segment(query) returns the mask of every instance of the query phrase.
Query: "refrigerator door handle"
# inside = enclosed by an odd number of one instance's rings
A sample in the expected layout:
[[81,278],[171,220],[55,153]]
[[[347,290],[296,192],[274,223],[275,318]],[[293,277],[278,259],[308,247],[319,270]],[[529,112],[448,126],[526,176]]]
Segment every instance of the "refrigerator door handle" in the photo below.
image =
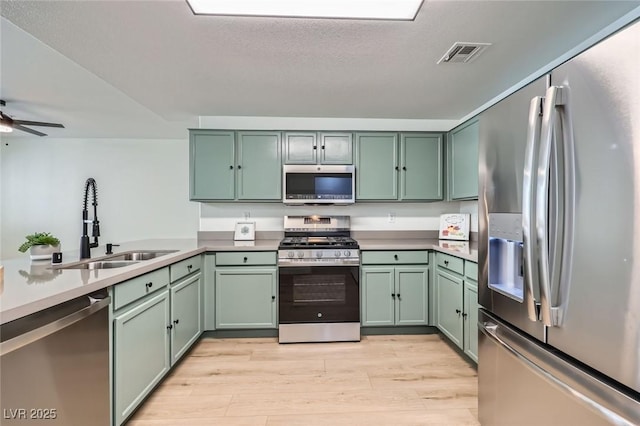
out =
[[541,309],[542,322],[546,326],[555,326],[559,324],[558,318],[559,314],[558,309],[552,306],[551,295],[551,276],[548,229],[550,169],[553,138],[557,115],[556,111],[557,107],[563,105],[562,87],[552,86],[546,90],[542,122],[539,157],[537,173],[536,196],[535,202],[536,206],[535,214],[539,273]]
[[525,285],[525,298],[529,320],[535,322],[539,321],[539,314],[536,299],[537,295],[533,286],[538,284],[538,261],[536,247],[537,239],[532,237],[532,231],[535,235],[535,195],[536,177],[541,127],[544,97],[533,97],[530,102],[525,160],[523,178],[523,197],[522,222],[523,234]]
[[574,387],[557,377],[551,372],[537,364],[518,349],[521,345],[517,343],[522,338],[516,335],[512,336],[514,332],[499,324],[490,320],[488,321],[480,321],[478,324],[480,330],[486,337],[499,345],[519,361],[536,374],[548,381],[573,398],[575,398],[583,405],[600,414],[601,418],[605,419],[607,423],[614,425],[625,426],[632,426],[637,424],[624,417],[585,394],[581,389]]

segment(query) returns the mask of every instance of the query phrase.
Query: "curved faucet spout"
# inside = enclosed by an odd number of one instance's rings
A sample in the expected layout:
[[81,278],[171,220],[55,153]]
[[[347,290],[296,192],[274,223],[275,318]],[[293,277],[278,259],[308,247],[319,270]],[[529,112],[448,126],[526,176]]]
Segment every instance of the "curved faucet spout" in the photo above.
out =
[[[98,203],[97,198],[97,186],[96,181],[92,178],[88,178],[85,183],[82,216],[83,228],[80,245],[80,259],[86,259],[90,258],[90,248],[99,247],[98,238],[100,235],[99,222],[97,214],[97,207]],[[92,194],[93,216],[93,220],[88,220],[88,209],[89,193],[90,189]],[[89,243],[88,228],[88,224],[92,223],[92,230],[93,242]]]

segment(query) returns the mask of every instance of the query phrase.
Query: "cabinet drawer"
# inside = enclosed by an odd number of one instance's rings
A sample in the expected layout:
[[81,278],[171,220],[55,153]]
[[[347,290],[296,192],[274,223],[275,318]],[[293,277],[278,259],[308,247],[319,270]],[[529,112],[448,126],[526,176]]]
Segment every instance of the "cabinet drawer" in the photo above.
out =
[[478,280],[478,270],[477,263],[472,262],[468,261],[465,261],[465,271],[464,273],[466,278],[476,281]]
[[224,252],[216,254],[216,266],[229,265],[276,265],[276,252]]
[[362,264],[428,264],[428,251],[424,250],[414,251],[407,251],[399,250],[397,251],[366,251],[362,252]]
[[170,266],[170,281],[174,282],[188,275],[201,269],[201,264],[202,260],[200,255],[184,260],[171,265]]
[[114,298],[114,311],[141,298],[158,290],[166,287],[169,283],[169,268],[167,267],[157,270],[116,285],[113,290]]
[[460,258],[443,253],[439,252],[437,254],[437,266],[441,267],[462,275],[464,272],[464,260]]

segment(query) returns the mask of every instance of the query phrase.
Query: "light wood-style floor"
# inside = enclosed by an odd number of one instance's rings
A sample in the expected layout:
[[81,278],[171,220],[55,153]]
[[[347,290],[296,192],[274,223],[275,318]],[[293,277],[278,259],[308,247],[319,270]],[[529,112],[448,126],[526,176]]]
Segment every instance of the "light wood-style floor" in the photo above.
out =
[[203,339],[135,414],[127,426],[183,426],[226,425],[259,426],[292,425],[306,426],[319,425],[477,425],[477,372],[437,335],[368,336],[358,343],[324,343],[279,345],[275,338],[245,339]]

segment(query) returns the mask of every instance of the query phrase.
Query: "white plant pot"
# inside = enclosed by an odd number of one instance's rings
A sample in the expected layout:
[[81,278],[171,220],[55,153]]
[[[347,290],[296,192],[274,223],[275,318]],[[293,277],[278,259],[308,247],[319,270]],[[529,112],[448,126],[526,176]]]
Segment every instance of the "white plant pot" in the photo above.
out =
[[35,245],[30,248],[30,256],[31,260],[42,260],[51,259],[53,252],[60,252],[60,245],[53,246],[49,245]]

